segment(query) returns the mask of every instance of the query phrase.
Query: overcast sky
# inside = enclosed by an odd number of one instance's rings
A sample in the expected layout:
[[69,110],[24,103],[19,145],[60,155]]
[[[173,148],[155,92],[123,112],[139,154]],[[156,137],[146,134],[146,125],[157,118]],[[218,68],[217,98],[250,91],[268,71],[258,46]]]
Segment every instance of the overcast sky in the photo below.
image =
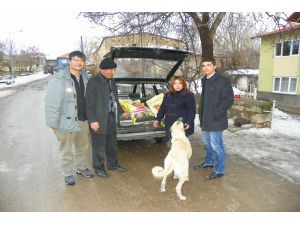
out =
[[[41,51],[45,53],[47,58],[54,58],[65,53],[78,49],[80,45],[80,36],[83,36],[83,41],[96,37],[100,39],[104,36],[106,31],[82,18],[77,18],[78,13],[68,12],[45,12],[41,13],[19,13],[17,18],[11,14],[1,13],[0,16],[1,25],[0,34],[0,40],[7,40],[10,32],[11,39],[15,41],[17,45],[17,48],[21,48],[33,45],[38,46]],[[16,32],[19,30],[23,30],[23,32]]]

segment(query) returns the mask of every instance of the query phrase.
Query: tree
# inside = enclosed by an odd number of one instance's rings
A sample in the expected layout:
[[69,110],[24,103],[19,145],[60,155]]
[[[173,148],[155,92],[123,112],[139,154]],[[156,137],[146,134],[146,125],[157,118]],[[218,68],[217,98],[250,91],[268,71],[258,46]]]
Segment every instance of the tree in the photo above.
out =
[[1,41],[0,42],[0,70],[1,70],[3,63],[4,65],[5,59],[5,43]]
[[95,39],[93,39],[83,38],[82,45],[81,47],[81,43],[82,42],[78,43],[79,47],[79,49],[83,48],[82,50],[86,57],[86,62],[89,64],[94,62],[93,54],[97,48],[98,46],[99,41],[98,41]]
[[196,36],[200,40],[202,52],[202,57],[213,57],[214,53],[213,41],[218,27],[226,14],[225,12],[215,13],[202,12],[204,13],[189,12],[177,13],[173,12],[157,13],[147,13],[143,12],[133,13],[135,12],[125,13],[118,12],[114,13],[104,12],[83,12],[85,13],[80,13],[83,17],[94,23],[105,27],[114,34],[122,34],[138,32],[146,32],[163,35],[174,33],[174,27],[193,27],[193,29],[197,31]]
[[32,72],[33,67],[39,67],[39,66],[44,58],[45,58],[45,54],[40,52],[39,48],[35,46],[30,46],[25,49],[20,50],[20,52],[17,58],[16,63],[18,66],[23,68],[23,70],[29,70],[29,72]]
[[231,13],[227,14],[219,28],[215,40],[216,54],[225,56],[223,62],[222,69],[227,70],[232,70],[244,68],[247,69],[251,68],[254,69],[258,68],[259,58],[259,42],[257,39],[253,40],[252,37],[256,35],[257,31],[257,23],[249,14],[241,13]]

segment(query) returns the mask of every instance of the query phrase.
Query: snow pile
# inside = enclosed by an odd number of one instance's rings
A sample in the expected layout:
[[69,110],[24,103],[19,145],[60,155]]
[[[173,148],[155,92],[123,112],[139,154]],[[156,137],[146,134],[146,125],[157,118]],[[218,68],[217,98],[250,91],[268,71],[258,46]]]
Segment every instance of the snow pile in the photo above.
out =
[[3,97],[13,94],[17,91],[13,90],[9,90],[7,91],[0,91],[0,98]]
[[[298,139],[300,140],[300,117],[297,118],[297,116],[292,116],[277,109],[275,109],[273,113],[272,129],[274,132],[279,133],[283,135]],[[300,145],[299,148],[300,150]]]
[[29,83],[33,81],[45,78],[51,75],[52,74],[44,74],[43,72],[40,72],[26,76],[20,76],[16,78],[15,79],[15,83],[14,83],[10,85],[3,84],[5,83],[0,84],[0,89],[4,88],[15,87],[24,84]]
[[10,85],[4,84],[6,83],[1,83],[0,86],[0,90],[3,89],[7,89],[3,91],[0,91],[0,97],[2,97],[10,95],[16,92],[13,90],[6,90],[12,88],[25,84],[29,83],[33,81],[43,79],[51,75],[49,74],[43,74],[43,72],[39,72],[37,73],[26,76],[22,76],[15,78],[15,83],[14,83]]
[[[252,163],[257,166],[264,168],[271,171],[292,182],[300,183],[300,116],[293,116],[285,113],[277,109],[274,110],[273,117],[272,128],[255,128],[243,129],[232,133],[228,131],[224,131],[224,141],[226,153],[236,155]],[[201,134],[201,131],[198,125],[196,125],[196,133]],[[198,116],[197,114],[195,122],[199,124]],[[232,120],[229,120],[229,126],[233,126]]]
[[224,72],[224,74],[233,75],[248,76],[258,76],[259,74],[259,70],[257,69],[240,69],[236,70],[228,70]]
[[242,95],[240,96],[246,95],[246,92],[242,91],[235,87],[231,87],[233,88],[234,95]]

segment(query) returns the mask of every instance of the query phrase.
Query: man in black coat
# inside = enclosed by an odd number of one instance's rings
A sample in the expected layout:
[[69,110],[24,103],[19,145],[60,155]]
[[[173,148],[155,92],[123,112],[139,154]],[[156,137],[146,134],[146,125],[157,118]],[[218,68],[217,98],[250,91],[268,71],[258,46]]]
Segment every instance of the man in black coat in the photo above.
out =
[[224,130],[228,129],[228,124],[227,111],[234,102],[234,96],[232,87],[229,80],[216,72],[216,63],[215,59],[211,58],[202,60],[202,70],[205,75],[201,81],[202,83],[202,92],[199,111],[200,123],[203,132],[202,137],[206,151],[206,156],[204,162],[193,167],[196,169],[207,168],[214,168],[214,172],[207,176],[208,179],[215,179],[223,176],[225,171],[225,163],[226,157],[224,148],[222,135]]
[[88,81],[86,93],[86,111],[90,129],[92,143],[93,161],[93,166],[96,174],[101,177],[107,177],[108,175],[104,165],[105,159],[106,157],[106,166],[108,170],[113,170],[117,172],[124,172],[127,170],[118,164],[117,153],[116,117],[117,114],[122,115],[123,111],[118,99],[117,87],[113,77],[115,73],[117,65],[113,61],[111,58],[104,58],[99,65],[100,72]]

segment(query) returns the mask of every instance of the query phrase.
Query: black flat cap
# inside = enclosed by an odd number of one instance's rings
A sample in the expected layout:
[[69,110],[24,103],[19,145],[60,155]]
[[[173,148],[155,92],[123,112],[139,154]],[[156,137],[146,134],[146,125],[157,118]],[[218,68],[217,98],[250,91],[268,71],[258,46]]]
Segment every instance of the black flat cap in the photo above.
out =
[[113,59],[109,58],[105,58],[100,62],[99,67],[101,69],[112,69],[117,67],[117,65],[118,64],[114,63]]

